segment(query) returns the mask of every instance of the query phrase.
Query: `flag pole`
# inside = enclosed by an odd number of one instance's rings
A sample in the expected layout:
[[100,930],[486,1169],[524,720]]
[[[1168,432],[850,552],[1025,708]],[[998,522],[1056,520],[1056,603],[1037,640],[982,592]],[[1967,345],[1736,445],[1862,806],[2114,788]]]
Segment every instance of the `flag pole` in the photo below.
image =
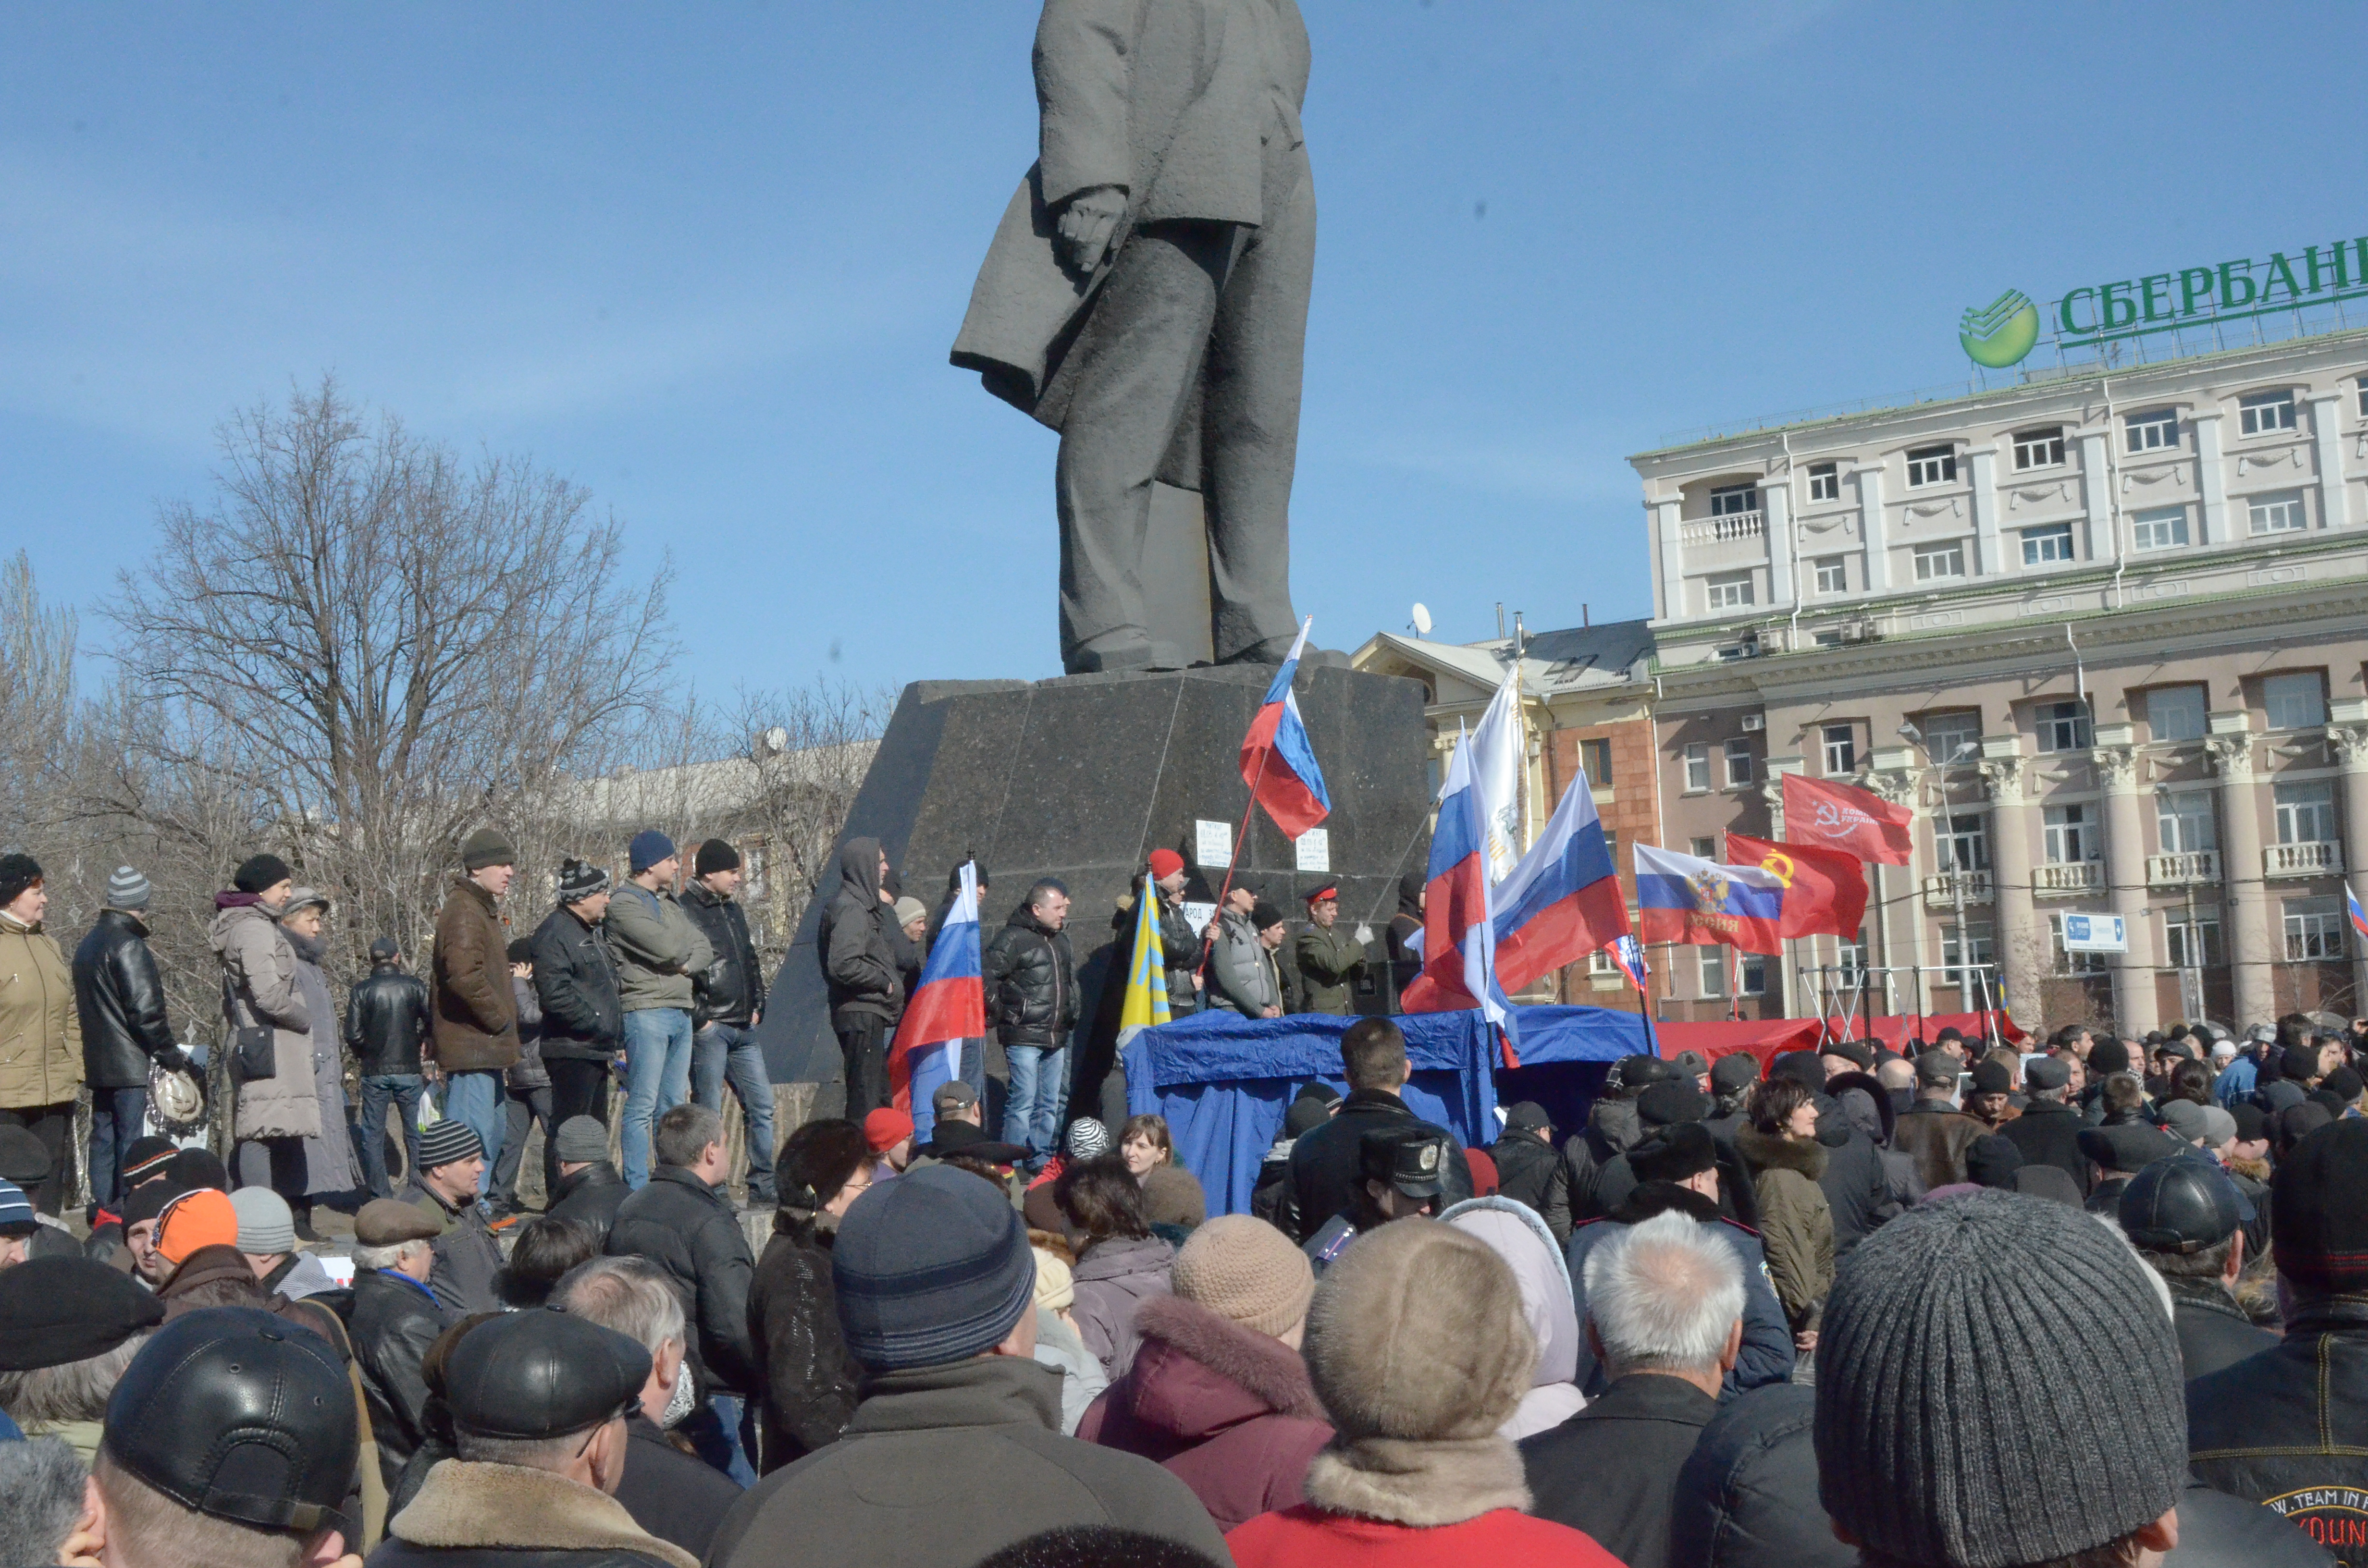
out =
[[1235,835],[1224,876],[1221,882],[1216,909],[1202,934],[1200,960],[1194,972],[1205,981],[1206,969],[1213,949],[1217,927],[1224,911],[1224,902],[1246,842],[1247,829],[1257,804],[1257,787],[1262,780],[1272,747],[1267,744],[1259,748],[1258,769],[1249,785],[1249,796],[1241,823]]

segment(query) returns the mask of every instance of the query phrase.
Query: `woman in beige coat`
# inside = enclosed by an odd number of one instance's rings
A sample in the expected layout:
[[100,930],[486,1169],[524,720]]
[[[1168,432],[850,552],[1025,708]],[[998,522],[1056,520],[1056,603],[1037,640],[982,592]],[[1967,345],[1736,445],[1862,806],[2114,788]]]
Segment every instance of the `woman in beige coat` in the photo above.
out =
[[83,1077],[83,1051],[71,971],[57,942],[42,928],[47,902],[42,869],[28,855],[0,856],[0,1119],[29,1128],[51,1155],[51,1175],[29,1196],[42,1214],[56,1215],[75,1171],[71,1144],[75,1102]]
[[293,887],[289,869],[278,858],[265,853],[242,864],[233,877],[233,889],[215,895],[217,913],[208,938],[224,971],[225,1050],[234,1050],[236,1030],[267,1025],[274,1030],[272,1075],[239,1082],[233,1062],[235,1095],[233,1169],[238,1185],[255,1185],[267,1179],[294,1207],[305,1203],[304,1139],[320,1137],[323,1131],[313,1065],[313,1028],[334,1028],[334,1020],[311,1018],[302,992],[296,951],[278,922]]

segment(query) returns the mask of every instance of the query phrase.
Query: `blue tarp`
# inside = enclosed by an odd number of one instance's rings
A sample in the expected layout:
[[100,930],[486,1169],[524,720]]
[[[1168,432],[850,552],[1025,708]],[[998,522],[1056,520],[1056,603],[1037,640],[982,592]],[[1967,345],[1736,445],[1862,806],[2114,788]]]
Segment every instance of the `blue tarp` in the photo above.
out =
[[[1247,1211],[1263,1155],[1281,1130],[1284,1114],[1301,1085],[1316,1079],[1344,1089],[1338,1040],[1355,1019],[1312,1014],[1258,1020],[1216,1010],[1144,1029],[1130,1040],[1123,1052],[1131,1114],[1162,1114],[1169,1124],[1179,1159],[1203,1183],[1210,1213]],[[1574,1128],[1611,1062],[1649,1049],[1636,1014],[1602,1008],[1556,1006],[1515,1008],[1521,1067],[1506,1070],[1497,1040],[1476,1011],[1405,1015],[1395,1019],[1406,1039],[1413,1077],[1402,1095],[1410,1110],[1451,1129],[1468,1146],[1486,1146],[1498,1137],[1497,1097],[1537,1099],[1554,1113],[1558,1128]]]

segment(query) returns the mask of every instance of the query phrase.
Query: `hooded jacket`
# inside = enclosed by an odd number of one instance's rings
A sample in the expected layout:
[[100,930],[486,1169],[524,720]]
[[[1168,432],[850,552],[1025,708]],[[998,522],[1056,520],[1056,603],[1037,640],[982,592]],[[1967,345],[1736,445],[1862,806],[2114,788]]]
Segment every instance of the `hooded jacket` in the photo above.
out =
[[615,887],[603,921],[617,970],[620,1005],[624,1012],[666,1009],[690,1011],[694,1004],[694,979],[715,960],[706,937],[673,896],[628,881]]
[[147,939],[147,927],[139,916],[120,910],[103,909],[77,949],[73,962],[74,989],[80,1028],[85,1080],[95,1088],[147,1087],[150,1062],[176,1053],[161,978]]
[[[1565,1252],[1574,1295],[1574,1310],[1583,1324],[1586,1319],[1585,1264],[1592,1250],[1614,1234],[1673,1208],[1704,1224],[1735,1250],[1743,1267],[1745,1292],[1743,1345],[1736,1366],[1726,1376],[1729,1393],[1789,1381],[1795,1365],[1793,1335],[1769,1277],[1761,1238],[1756,1231],[1722,1215],[1715,1201],[1678,1184],[1658,1181],[1641,1184],[1611,1215],[1576,1226]],[[1609,1381],[1590,1352],[1582,1343],[1577,1383],[1589,1393],[1600,1392]]]
[[891,1021],[899,1016],[905,998],[896,954],[885,933],[894,910],[881,899],[880,861],[882,851],[877,838],[860,837],[848,840],[840,850],[840,884],[825,907],[817,940],[834,1017],[845,1012],[868,1013]]
[[1086,1348],[1097,1358],[1113,1381],[1124,1375],[1132,1364],[1141,1340],[1139,1312],[1146,1301],[1169,1294],[1174,1249],[1167,1241],[1155,1238],[1113,1238],[1091,1244],[1082,1253],[1073,1271],[1076,1300],[1070,1312]]
[[1005,1048],[1026,1047],[1055,1051],[1065,1046],[1080,1015],[1078,991],[1071,944],[1066,929],[1053,930],[1044,925],[1024,901],[988,943],[982,960],[988,988],[989,1020]]
[[1076,1433],[1078,1437],[1156,1460],[1189,1484],[1221,1528],[1229,1530],[1262,1512],[1298,1504],[1308,1463],[1333,1436],[1298,1353],[1279,1340],[1243,1326],[1187,1300],[1167,1295],[1144,1301],[1137,1318],[1143,1340],[1131,1370],[1093,1402]]
[[313,1082],[311,1030],[314,1025],[302,1000],[297,954],[272,913],[251,894],[217,894],[218,912],[208,938],[224,971],[226,1022],[230,1029],[268,1025],[274,1028],[274,1075],[247,1081],[237,1085],[233,1131],[234,1138],[319,1137],[323,1131]]
[[517,1062],[519,1049],[517,1010],[507,952],[507,936],[492,893],[467,877],[455,877],[449,889],[435,931],[431,987],[434,1008],[432,1038],[434,1060],[444,1072],[506,1071]]
[[767,1475],[835,1441],[858,1404],[860,1371],[846,1350],[835,1300],[830,1252],[837,1224],[809,1210],[784,1204],[776,1212],[773,1234],[755,1268],[747,1297],[750,1336],[761,1372],[764,1471]]
[[1540,1217],[1519,1202],[1494,1196],[1476,1198],[1453,1206],[1440,1215],[1441,1221],[1482,1241],[1508,1263],[1520,1292],[1524,1315],[1540,1349],[1529,1389],[1499,1433],[1516,1441],[1558,1426],[1588,1403],[1576,1383],[1585,1342],[1564,1252]]
[[1770,1277],[1794,1333],[1815,1330],[1833,1282],[1834,1225],[1830,1206],[1818,1182],[1827,1163],[1827,1151],[1818,1142],[1795,1141],[1748,1126],[1737,1131],[1737,1150],[1753,1171]]
[[1558,1243],[1567,1240],[1568,1209],[1565,1171],[1557,1151],[1532,1132],[1508,1131],[1487,1151],[1498,1172],[1500,1196],[1521,1203],[1543,1219],[1554,1209],[1565,1216],[1563,1231],[1554,1233]]

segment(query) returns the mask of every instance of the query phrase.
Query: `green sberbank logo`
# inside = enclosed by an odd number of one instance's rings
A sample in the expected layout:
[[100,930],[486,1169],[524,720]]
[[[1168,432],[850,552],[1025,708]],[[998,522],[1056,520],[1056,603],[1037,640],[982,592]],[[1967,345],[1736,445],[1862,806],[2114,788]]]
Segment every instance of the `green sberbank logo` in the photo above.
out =
[[1991,369],[2003,369],[2015,365],[2027,357],[2038,340],[2041,318],[2034,303],[2020,290],[2009,290],[1986,307],[1966,310],[1961,318],[1960,341],[1964,352],[1978,365]]

